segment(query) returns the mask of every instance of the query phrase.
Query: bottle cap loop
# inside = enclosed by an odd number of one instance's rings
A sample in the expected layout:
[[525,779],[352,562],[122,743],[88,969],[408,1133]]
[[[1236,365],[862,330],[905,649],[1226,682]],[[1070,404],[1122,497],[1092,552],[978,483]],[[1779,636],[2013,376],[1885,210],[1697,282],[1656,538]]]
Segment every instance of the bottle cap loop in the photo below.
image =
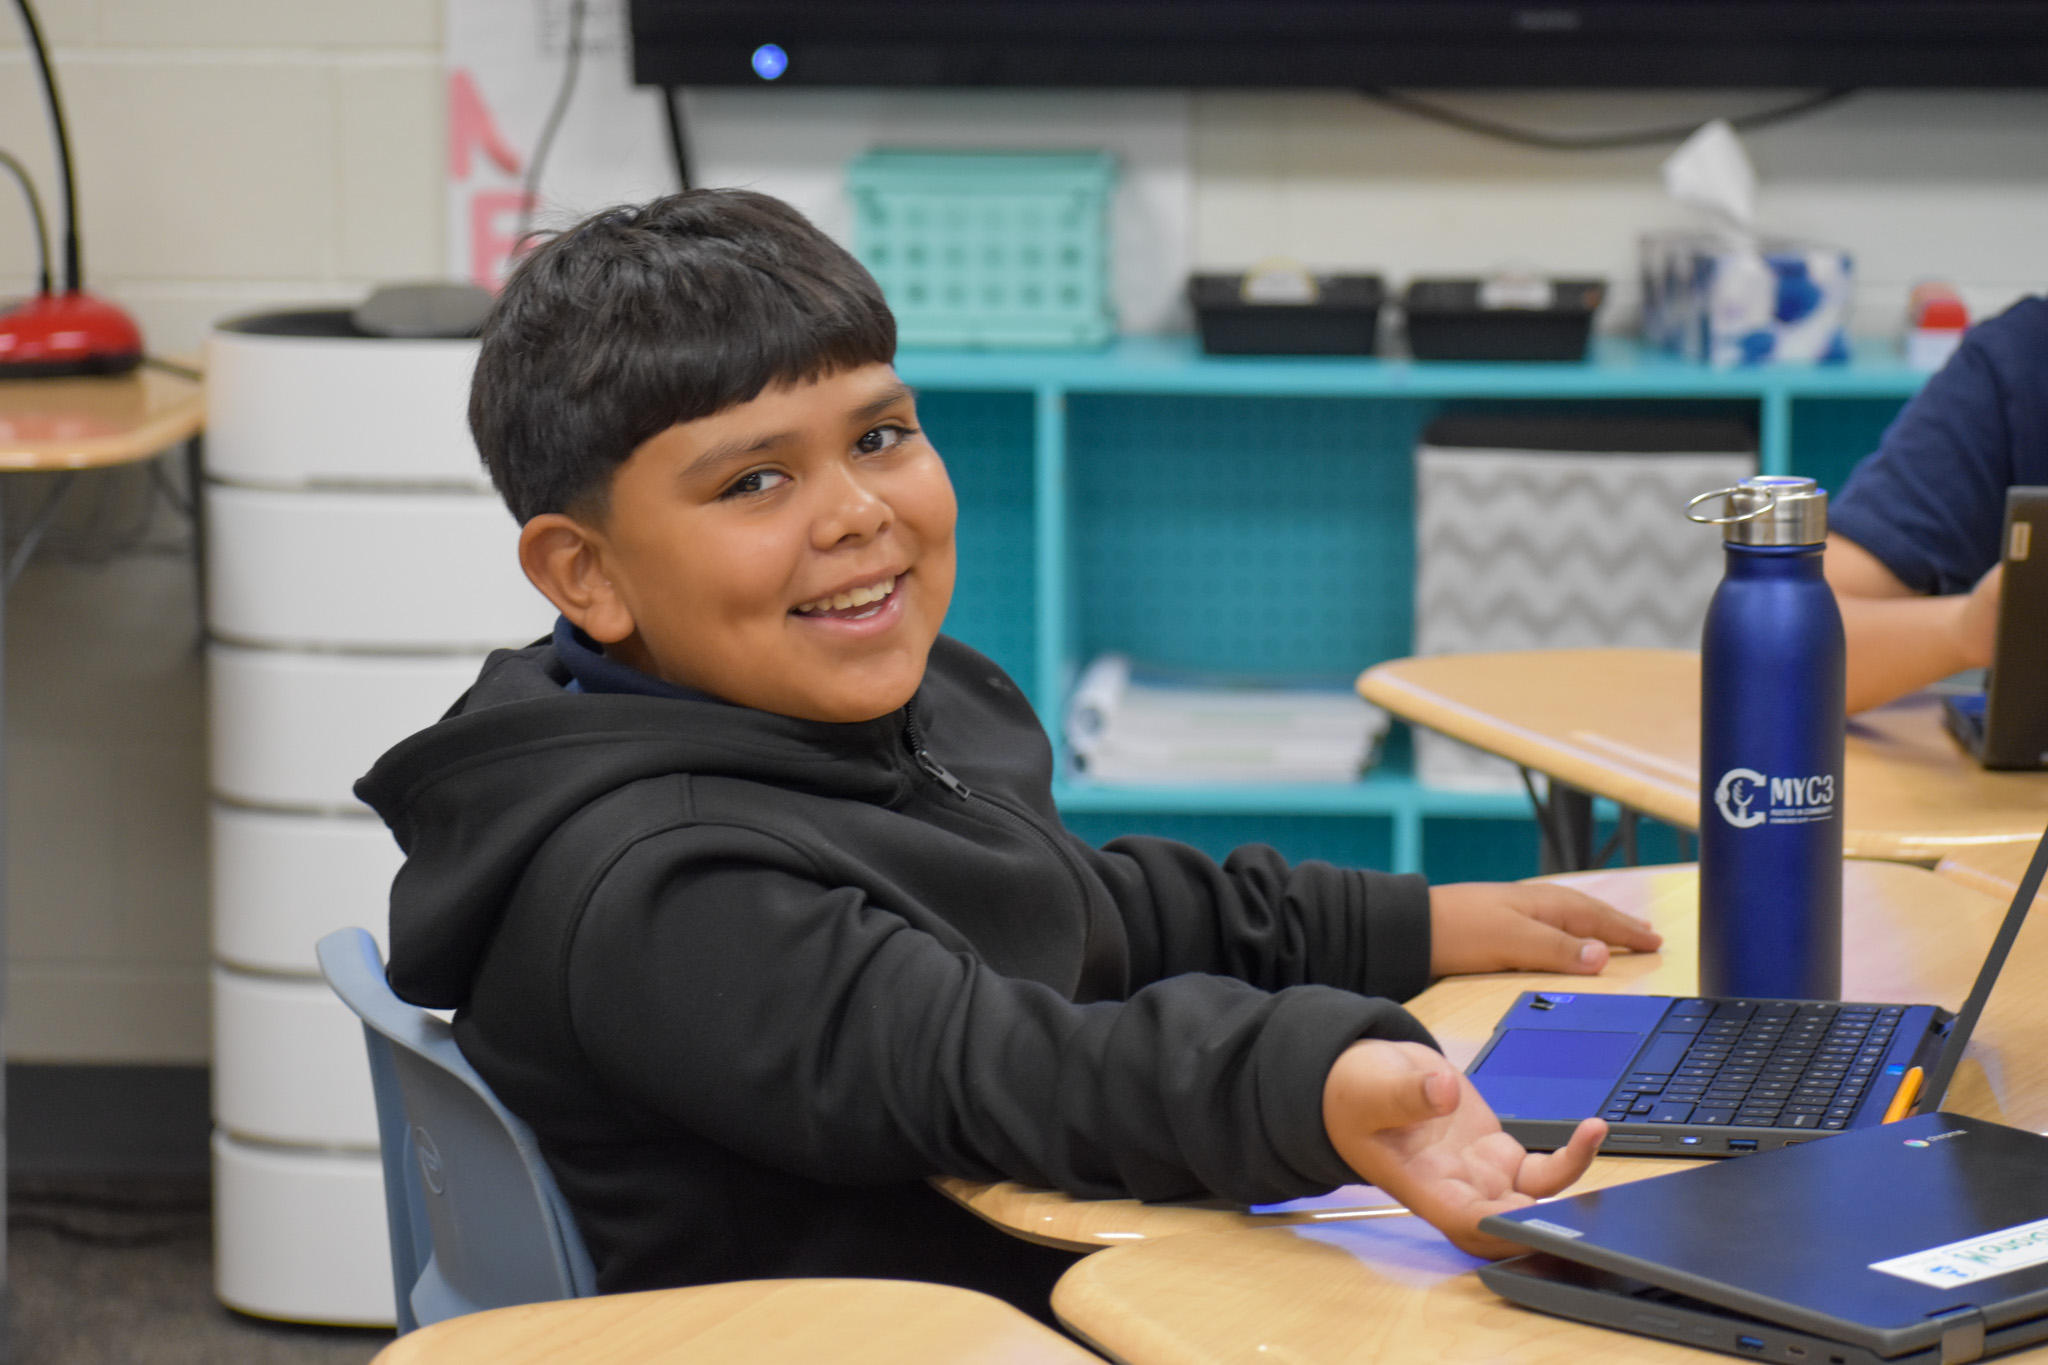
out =
[[[1698,495],[1686,503],[1685,516],[1694,523],[1723,527],[1723,538],[1728,544],[1758,547],[1814,546],[1825,542],[1827,493],[1810,477],[1786,475],[1757,475],[1742,479],[1738,484]],[[1701,516],[1693,510],[1717,497],[1725,500],[1722,516]]]
[[1709,499],[1729,497],[1738,493],[1750,491],[1736,486],[1731,486],[1698,495],[1688,501],[1684,512],[1688,520],[1702,525],[1727,525],[1750,520],[1762,516],[1775,509],[1777,502],[1775,491],[1765,490],[1767,501],[1761,505],[1734,516],[1708,517],[1694,515],[1692,509]]

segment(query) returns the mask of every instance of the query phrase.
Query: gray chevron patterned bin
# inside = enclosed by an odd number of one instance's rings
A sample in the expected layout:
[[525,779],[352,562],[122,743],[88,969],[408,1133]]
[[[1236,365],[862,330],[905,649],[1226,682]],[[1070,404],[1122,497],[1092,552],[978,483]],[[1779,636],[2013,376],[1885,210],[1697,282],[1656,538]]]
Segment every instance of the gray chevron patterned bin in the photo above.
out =
[[[1426,429],[1417,452],[1415,651],[1418,655],[1603,646],[1697,648],[1706,604],[1721,575],[1720,537],[1682,515],[1687,498],[1756,472],[1755,437],[1744,422],[1708,419],[1492,415],[1440,417]],[[1512,764],[1420,729],[1415,736],[1416,774],[1425,784],[1469,790],[1517,790],[1520,780]]]

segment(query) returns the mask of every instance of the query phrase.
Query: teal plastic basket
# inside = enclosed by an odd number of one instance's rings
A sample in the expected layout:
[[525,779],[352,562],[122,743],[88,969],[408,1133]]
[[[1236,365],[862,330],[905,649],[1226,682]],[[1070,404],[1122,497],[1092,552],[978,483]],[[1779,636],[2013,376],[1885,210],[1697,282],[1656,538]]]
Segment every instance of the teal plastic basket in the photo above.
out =
[[1117,172],[1110,154],[972,153],[873,151],[848,164],[848,186],[855,208],[855,254],[877,278],[896,317],[900,343],[907,347],[1080,348],[1104,346],[1116,332],[1109,292],[1108,210]]

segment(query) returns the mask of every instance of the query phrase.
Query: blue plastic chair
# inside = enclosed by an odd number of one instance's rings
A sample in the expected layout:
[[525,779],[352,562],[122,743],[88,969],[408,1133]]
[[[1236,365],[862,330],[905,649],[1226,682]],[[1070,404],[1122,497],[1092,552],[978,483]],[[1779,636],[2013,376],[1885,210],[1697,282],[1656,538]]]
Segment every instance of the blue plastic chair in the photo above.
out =
[[593,1264],[530,1129],[504,1107],[460,1052],[447,1022],[401,1000],[390,990],[375,940],[360,927],[327,934],[316,946],[321,970],[332,989],[364,1023],[377,1112],[391,1243],[398,1331],[402,1333],[452,1317],[496,1307],[593,1295],[596,1291]]

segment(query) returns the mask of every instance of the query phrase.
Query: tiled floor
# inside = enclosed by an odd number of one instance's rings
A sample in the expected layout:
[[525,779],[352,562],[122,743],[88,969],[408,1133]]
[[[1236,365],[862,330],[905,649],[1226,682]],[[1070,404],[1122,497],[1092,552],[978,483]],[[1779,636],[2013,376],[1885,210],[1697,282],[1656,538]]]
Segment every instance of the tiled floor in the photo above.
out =
[[223,1308],[212,1295],[210,1222],[205,1179],[186,1177],[129,1178],[17,1177],[11,1181],[7,1251],[12,1321],[12,1361],[30,1365],[364,1365],[392,1338],[388,1331],[291,1326],[245,1317]]

